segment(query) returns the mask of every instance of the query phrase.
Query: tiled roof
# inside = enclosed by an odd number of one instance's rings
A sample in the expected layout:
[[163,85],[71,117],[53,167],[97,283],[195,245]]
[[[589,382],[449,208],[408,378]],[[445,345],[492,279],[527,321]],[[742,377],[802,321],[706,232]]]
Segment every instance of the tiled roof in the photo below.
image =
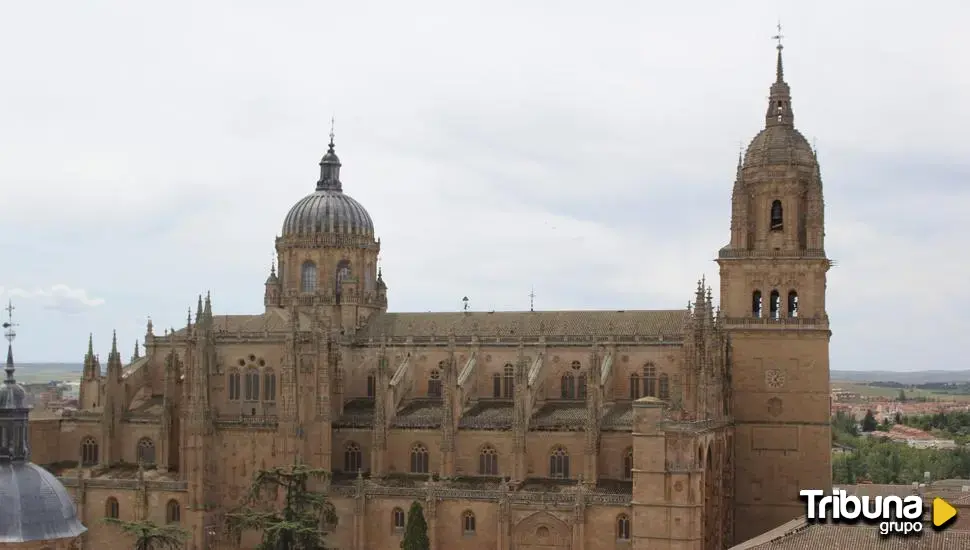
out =
[[970,548],[970,532],[951,529],[936,531],[927,523],[921,534],[916,536],[882,536],[876,526],[863,524],[853,525],[807,523],[804,518],[800,518],[744,543],[733,547],[732,550],[830,550],[841,549],[864,550],[945,550],[963,548]]
[[582,401],[568,402],[555,401],[545,403],[533,416],[530,428],[538,430],[580,430],[584,428],[587,415],[586,403]]
[[[212,315],[213,328],[215,332],[284,332],[290,330],[290,312],[284,309],[273,309],[262,314],[252,315]],[[299,330],[309,330],[311,326],[310,318],[305,314],[299,314]],[[174,331],[178,335],[183,335],[185,331],[185,326]]]
[[407,404],[397,413],[392,422],[392,427],[399,428],[426,429],[441,427],[443,415],[443,402],[439,399],[417,399]]
[[361,398],[348,401],[344,406],[343,412],[333,425],[334,428],[372,428],[374,424],[374,400]]
[[620,402],[613,405],[606,411],[601,424],[603,431],[632,431],[633,417],[632,402]]
[[506,430],[511,429],[512,425],[514,407],[511,401],[492,401],[482,400],[463,414],[459,422],[459,428],[463,429],[486,430]]
[[373,316],[357,335],[359,339],[390,337],[423,336],[446,336],[453,333],[457,337],[468,337],[474,335],[485,337],[493,336],[536,337],[541,335],[578,336],[640,335],[648,337],[669,337],[674,340],[681,335],[687,314],[686,310],[641,310],[637,311],[549,311],[527,312],[439,312],[417,313],[384,313]]

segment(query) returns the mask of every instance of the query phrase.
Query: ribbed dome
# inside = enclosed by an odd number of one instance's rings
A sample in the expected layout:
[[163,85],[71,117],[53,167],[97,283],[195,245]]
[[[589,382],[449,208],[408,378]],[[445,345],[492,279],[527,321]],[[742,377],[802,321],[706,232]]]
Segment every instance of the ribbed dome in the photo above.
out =
[[282,236],[299,235],[326,234],[330,233],[374,237],[373,223],[366,209],[350,196],[343,193],[340,178],[341,163],[334,150],[333,134],[332,131],[328,150],[320,162],[320,175],[315,192],[303,198],[291,208],[284,221]]
[[794,127],[786,125],[773,125],[765,128],[755,136],[745,152],[743,167],[753,167],[775,165],[794,165],[815,166],[815,156],[811,146],[804,136]]
[[0,464],[0,543],[14,543],[72,538],[82,535],[87,529],[78,521],[76,508],[72,498],[60,482],[48,471],[31,463],[15,461]]
[[372,220],[365,208],[353,198],[339,190],[329,189],[322,189],[304,197],[291,208],[284,221],[282,235],[307,235],[325,233],[331,233],[368,236],[373,237],[374,229]]

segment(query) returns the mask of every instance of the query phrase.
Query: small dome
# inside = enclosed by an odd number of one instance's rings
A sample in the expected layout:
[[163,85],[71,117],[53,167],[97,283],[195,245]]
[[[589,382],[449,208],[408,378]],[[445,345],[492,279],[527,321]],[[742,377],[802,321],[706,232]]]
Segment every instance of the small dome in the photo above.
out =
[[60,482],[48,471],[31,463],[15,461],[0,463],[0,544],[73,538],[82,535],[87,529],[78,521],[76,508],[72,498]]
[[341,191],[333,189],[320,189],[300,200],[291,208],[284,221],[282,235],[307,235],[325,233],[333,233],[374,237],[374,227],[370,215],[361,204]]
[[0,382],[0,409],[25,409],[27,406],[25,400],[25,391],[23,387],[11,381]]
[[814,167],[816,163],[814,152],[805,137],[794,127],[787,125],[773,125],[765,128],[754,137],[744,155],[743,168],[778,165],[800,165]]

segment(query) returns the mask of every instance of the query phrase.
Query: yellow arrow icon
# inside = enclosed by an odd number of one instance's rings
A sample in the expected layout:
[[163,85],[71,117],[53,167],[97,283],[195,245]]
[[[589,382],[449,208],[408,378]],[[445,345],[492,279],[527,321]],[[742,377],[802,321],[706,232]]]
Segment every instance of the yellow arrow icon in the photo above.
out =
[[952,519],[957,515],[957,509],[941,498],[937,497],[933,500],[932,519],[934,527],[941,527]]

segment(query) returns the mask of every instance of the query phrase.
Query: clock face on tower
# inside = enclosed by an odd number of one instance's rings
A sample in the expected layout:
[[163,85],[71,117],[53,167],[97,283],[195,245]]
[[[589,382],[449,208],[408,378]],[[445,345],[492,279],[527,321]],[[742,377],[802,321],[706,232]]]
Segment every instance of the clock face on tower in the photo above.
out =
[[770,369],[765,372],[765,378],[766,384],[769,388],[776,389],[783,387],[785,382],[785,373],[778,369]]

